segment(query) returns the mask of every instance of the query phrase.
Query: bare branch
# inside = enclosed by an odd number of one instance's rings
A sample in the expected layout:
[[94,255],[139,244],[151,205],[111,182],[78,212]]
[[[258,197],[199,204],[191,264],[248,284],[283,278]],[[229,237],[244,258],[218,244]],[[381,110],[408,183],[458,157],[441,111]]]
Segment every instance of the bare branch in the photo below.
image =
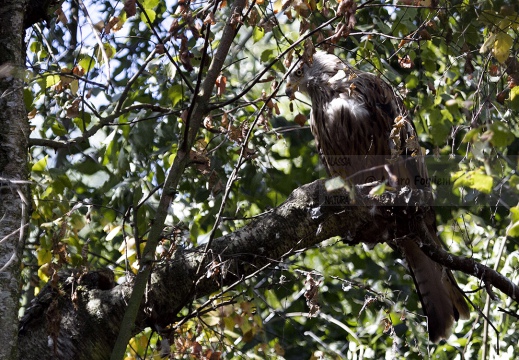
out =
[[90,16],[87,9],[82,0],[78,0],[78,3],[84,14],[90,26],[99,47],[99,50],[101,53],[106,66],[106,72],[105,76],[107,77],[107,85],[111,83],[111,72],[110,67],[109,58],[104,47],[102,40],[98,33]]

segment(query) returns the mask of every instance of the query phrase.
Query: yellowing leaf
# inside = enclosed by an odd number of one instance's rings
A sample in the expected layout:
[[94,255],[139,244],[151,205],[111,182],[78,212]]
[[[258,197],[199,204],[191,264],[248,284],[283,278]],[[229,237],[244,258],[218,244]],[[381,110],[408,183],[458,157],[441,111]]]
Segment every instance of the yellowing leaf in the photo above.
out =
[[512,207],[510,210],[510,215],[511,221],[509,225],[506,230],[507,237],[508,236],[515,237],[519,237],[519,208],[517,205],[516,207]]
[[79,88],[79,83],[77,79],[75,80],[73,80],[70,84],[70,88],[73,95],[76,95]]
[[510,92],[510,107],[514,110],[518,110],[519,108],[519,86],[516,86],[512,88]]
[[[108,58],[109,59],[113,58],[116,53],[116,49],[111,45],[108,43],[103,43],[103,47],[106,54]],[[102,51],[98,48],[96,52],[96,57],[98,62],[100,63],[104,63],[104,60]]]
[[386,188],[386,187],[385,183],[381,183],[370,190],[369,194],[372,196],[380,195],[383,194]]
[[454,182],[453,186],[454,188],[465,187],[471,188],[487,194],[491,192],[493,187],[493,179],[491,176],[487,175],[480,169],[475,170],[463,173],[459,172],[454,175],[454,177],[459,176]]
[[47,282],[50,280],[51,270],[50,271],[50,266],[48,263],[44,263],[38,270],[38,276],[42,281]]
[[37,172],[41,172],[45,170],[47,166],[48,155],[45,156],[45,157],[41,159],[32,166],[32,171]]
[[493,50],[493,55],[500,63],[504,63],[509,57],[511,48],[513,44],[513,38],[506,33],[501,32],[496,35],[496,39],[494,43]]
[[56,85],[60,80],[60,76],[58,75],[49,75],[45,77],[46,81],[46,88],[50,88],[52,86]]
[[37,256],[38,265],[41,265],[49,263],[52,259],[52,252],[46,249],[40,247],[36,252]]

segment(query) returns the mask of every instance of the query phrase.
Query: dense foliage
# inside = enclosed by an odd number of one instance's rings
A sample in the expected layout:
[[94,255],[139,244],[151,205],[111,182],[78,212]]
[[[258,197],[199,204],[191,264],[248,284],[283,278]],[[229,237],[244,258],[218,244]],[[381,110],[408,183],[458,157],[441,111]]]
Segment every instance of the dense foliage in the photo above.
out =
[[[24,305],[62,267],[80,270],[112,267],[120,283],[139,267],[139,257],[156,213],[163,184],[176,157],[188,144],[189,165],[181,170],[156,256],[165,262],[177,248],[189,248],[241,227],[251,218],[282,203],[294,188],[326,175],[320,165],[306,121],[310,102],[300,95],[293,103],[282,93],[285,70],[297,56],[309,56],[315,48],[332,51],[360,69],[381,74],[400,94],[412,115],[430,164],[429,169],[438,190],[438,222],[444,241],[453,253],[474,258],[496,269],[516,283],[519,278],[519,177],[516,173],[519,150],[519,8],[515,1],[348,1],[248,1],[243,16],[232,13],[232,1],[201,2],[152,0],[65,2],[53,20],[27,30],[27,63],[25,100],[33,128],[31,137],[33,213],[26,253]],[[517,317],[517,304],[499,293],[487,295],[484,284],[463,274],[455,275],[475,306],[471,319],[458,324],[448,342],[438,345],[428,343],[426,326],[412,282],[398,256],[385,243],[369,249],[332,239],[316,248],[282,259],[273,259],[271,267],[231,290],[222,289],[219,299],[227,304],[176,324],[165,335],[148,328],[129,342],[128,359],[169,354],[173,358],[425,358],[518,358]],[[217,56],[225,56],[225,65],[215,82],[207,114],[191,147],[186,132],[211,61]],[[228,18],[236,34],[229,52],[221,55],[218,50]],[[186,305],[183,315],[206,302],[203,298]]]

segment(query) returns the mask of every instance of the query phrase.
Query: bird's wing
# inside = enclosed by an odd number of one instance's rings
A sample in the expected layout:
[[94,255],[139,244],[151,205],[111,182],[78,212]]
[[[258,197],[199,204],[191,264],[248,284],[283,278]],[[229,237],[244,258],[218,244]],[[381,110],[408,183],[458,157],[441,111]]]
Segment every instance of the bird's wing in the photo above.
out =
[[[333,175],[339,175],[355,184],[370,182],[370,180],[388,180],[390,185],[398,187],[406,185],[412,188],[428,187],[430,183],[419,181],[428,178],[426,167],[416,137],[416,131],[407,114],[402,102],[387,83],[374,75],[353,70],[346,67],[327,79],[327,83],[311,94],[313,106],[311,126],[317,143],[329,172]],[[419,240],[403,222],[402,240],[396,243],[405,256],[418,291],[425,312],[428,317],[429,332],[431,340],[436,341],[449,336],[454,321],[460,317],[468,318],[469,310],[463,296],[450,271],[432,260],[420,249]],[[430,211],[431,219],[428,230],[436,244],[441,247],[442,243],[436,234],[435,215]]]

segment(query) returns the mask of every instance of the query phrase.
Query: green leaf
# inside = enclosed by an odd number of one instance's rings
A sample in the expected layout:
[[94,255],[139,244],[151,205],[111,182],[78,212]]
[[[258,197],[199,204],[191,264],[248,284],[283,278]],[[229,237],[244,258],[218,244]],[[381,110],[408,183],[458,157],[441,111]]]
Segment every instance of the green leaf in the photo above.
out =
[[518,190],[519,190],[519,176],[515,175],[512,175],[508,181],[509,186],[513,189]]
[[79,58],[78,65],[86,71],[84,72],[87,72],[91,70],[95,66],[96,62],[94,58],[88,55],[80,55]]
[[157,183],[161,184],[162,183],[165,181],[165,174],[163,168],[160,166],[156,166],[156,171],[155,176],[156,174],[156,179]]
[[47,165],[48,155],[47,155],[35,163],[32,167],[32,171],[37,172],[42,172],[46,169]]
[[489,130],[483,134],[489,136],[489,139],[492,144],[497,147],[504,147],[510,145],[514,141],[515,137],[509,128],[505,123],[497,121],[490,125]]
[[91,114],[85,112],[81,112],[81,117],[77,117],[73,119],[74,124],[83,132],[87,130],[86,129],[90,123],[91,121]]
[[143,0],[142,6],[146,9],[153,9],[158,6],[159,2],[159,0],[145,0],[144,2]]
[[480,49],[480,53],[482,53],[482,54],[487,52],[492,48],[494,44],[496,39],[496,35],[495,34],[491,34],[485,41],[483,44]]
[[89,157],[85,157],[82,161],[77,163],[75,166],[75,170],[79,172],[80,173],[87,175],[92,175],[101,170],[103,170],[103,166]]
[[253,32],[253,38],[254,42],[256,42],[262,39],[265,34],[264,30],[259,27],[254,27]]
[[59,123],[57,122],[53,122],[51,125],[51,129],[54,134],[58,136],[63,136],[67,134],[67,130]]
[[413,89],[417,87],[419,85],[420,81],[416,75],[412,74],[408,76],[405,81],[406,87],[408,89]]
[[272,57],[273,53],[274,52],[270,49],[263,51],[261,55],[261,61],[267,63]]
[[[116,49],[111,44],[107,43],[103,43],[103,47],[108,58],[109,59],[113,58],[114,57],[116,53]],[[98,47],[96,52],[96,56],[97,60],[100,64],[103,64],[104,62],[103,52]]]
[[70,88],[71,91],[73,95],[76,95],[79,89],[79,81],[76,79],[69,84]]
[[444,110],[443,111],[437,108],[433,108],[428,115],[430,126],[430,132],[433,138],[433,143],[436,145],[441,145],[445,143],[447,139],[451,132],[452,123],[449,119],[448,113]]
[[154,10],[148,9],[145,8],[144,10],[148,17],[149,18],[149,22],[148,21],[148,20],[145,15],[144,12],[141,12],[140,17],[142,22],[146,24],[149,28],[150,24],[149,23],[150,22],[153,24],[155,20],[156,16],[156,12]]
[[41,50],[41,43],[35,41],[30,44],[30,48],[29,46],[31,52],[36,53]]
[[479,134],[480,130],[479,128],[474,128],[467,132],[464,136],[462,142],[465,143],[473,142],[473,141],[477,140],[477,135]]
[[178,102],[182,100],[185,94],[184,89],[181,84],[175,84],[168,89],[168,97],[171,101],[173,107],[174,106],[178,104]]

